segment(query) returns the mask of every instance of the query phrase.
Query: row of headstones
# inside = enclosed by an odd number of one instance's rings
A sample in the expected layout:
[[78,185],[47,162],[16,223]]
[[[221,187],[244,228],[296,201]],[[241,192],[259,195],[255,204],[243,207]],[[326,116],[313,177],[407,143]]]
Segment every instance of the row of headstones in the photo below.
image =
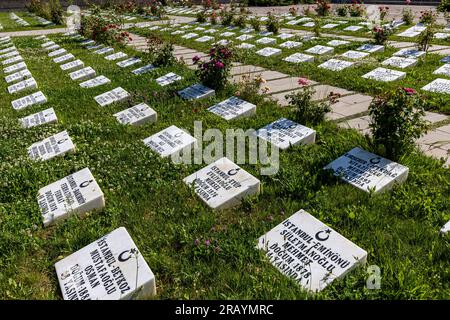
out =
[[[358,264],[365,261],[367,253],[363,250],[306,212],[301,210],[284,221],[259,239],[258,248],[264,250],[270,260],[281,272],[295,279],[307,290],[318,291],[323,289],[336,278],[342,276]],[[120,228],[55,264],[56,270],[64,299],[122,299],[151,296],[156,293],[155,277],[124,228]],[[39,192],[38,200],[44,219],[44,225],[48,225],[59,219],[75,213],[79,214],[104,207],[105,203],[103,194],[89,169],[86,168],[42,188]],[[222,209],[237,205],[243,197],[259,193],[259,180],[226,158],[222,158],[184,179],[185,184],[194,185],[195,191],[211,208]],[[391,187],[396,182],[400,183],[406,180],[408,168],[360,149],[355,148],[326,167],[331,169],[344,180],[361,189],[367,191],[371,188],[381,191]],[[163,157],[171,155],[197,143],[196,139],[174,125],[144,140],[145,144]],[[274,143],[273,137],[280,137],[286,148],[293,144],[306,143],[314,143],[315,131],[285,119],[281,119],[260,130],[262,136]],[[117,102],[128,96],[125,90],[117,88],[94,98],[101,105]],[[183,98],[198,98],[207,97],[214,93],[203,86],[197,84],[178,92]],[[100,280],[109,275],[112,281],[104,283]],[[229,102],[223,101],[221,108],[227,109]],[[237,98],[233,97],[231,101],[235,103]],[[86,270],[86,275],[82,275],[82,270]]]
[[26,21],[14,13],[12,11],[9,15],[11,19],[17,23],[18,24],[22,26],[29,26],[30,24]]
[[54,23],[42,17],[37,15],[34,13],[28,13],[28,15],[32,17],[38,21],[41,25],[47,26],[54,25]]
[[[150,20],[158,19],[158,17],[150,15],[140,14],[134,14],[133,16],[131,15],[121,15],[118,17],[126,21],[131,21],[135,20],[139,17],[145,19],[152,19]],[[83,15],[88,16],[89,16],[93,13],[89,10],[85,10],[84,12],[83,10]],[[103,16],[109,16],[109,14],[110,13],[104,12],[99,13]]]
[[[416,49],[404,48],[397,52],[391,57],[381,63],[385,66],[391,66],[403,69],[418,64],[417,59],[427,53]],[[364,78],[386,82],[400,80],[406,76],[406,72],[380,67],[379,67],[361,76]],[[365,44],[354,50],[349,50],[340,56],[350,60],[359,60],[365,58],[371,53],[384,51],[384,46],[380,45]],[[317,45],[306,50],[307,53],[318,55],[323,55],[330,54],[334,51],[334,47],[349,43],[348,41],[340,40],[332,40],[328,42],[329,46]],[[422,88],[423,90],[433,92],[450,94],[450,80],[438,78]],[[334,71],[340,71],[354,65],[355,62],[333,58],[323,63],[319,67]],[[316,59],[312,55],[301,53],[295,53],[283,59],[288,62],[297,63],[313,62]],[[282,48],[266,47],[255,52],[261,56],[268,57],[282,54]],[[257,40],[256,43],[261,44],[272,44],[276,42],[276,38],[266,37],[273,34],[267,31],[258,33],[264,37]],[[447,63],[433,72],[433,74],[442,75],[450,77],[450,64]],[[301,46],[302,42],[292,41],[287,41],[279,45],[280,47],[292,49]],[[173,35],[185,34],[185,29],[192,27],[188,24],[175,31],[170,32]],[[210,36],[204,36],[194,40],[198,42],[207,42],[215,39]],[[195,33],[189,33],[180,37],[187,39],[192,39],[199,35]],[[295,36],[288,33],[282,33],[277,37],[283,39],[288,39]],[[238,48],[250,49],[254,48],[254,45],[247,43],[242,43]],[[252,35],[244,34],[236,38],[238,40],[247,40],[253,37]],[[225,37],[235,35],[231,32],[225,32],[220,35]],[[450,56],[441,59],[442,63],[450,61]],[[227,40],[222,40],[217,43],[225,45],[229,43]],[[149,27],[149,30],[158,30],[159,26]],[[198,27],[193,30],[206,30],[202,27]],[[211,31],[215,32],[218,30],[210,29],[203,32]],[[163,28],[158,31],[168,31],[167,28]],[[242,31],[247,32],[247,30],[240,30]]]

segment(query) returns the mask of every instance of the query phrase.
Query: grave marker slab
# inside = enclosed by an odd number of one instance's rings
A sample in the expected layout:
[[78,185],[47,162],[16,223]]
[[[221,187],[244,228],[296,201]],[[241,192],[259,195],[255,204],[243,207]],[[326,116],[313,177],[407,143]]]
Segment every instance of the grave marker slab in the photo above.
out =
[[130,96],[128,92],[121,87],[117,87],[117,88],[94,97],[94,100],[102,107],[113,103],[120,102],[126,99]]
[[349,26],[343,29],[345,31],[349,31],[353,32],[363,29],[363,26]]
[[440,232],[444,234],[448,234],[446,233],[450,232],[450,221],[449,221],[441,228]]
[[438,78],[434,80],[430,83],[423,87],[422,90],[428,91],[430,92],[443,93],[450,94],[450,80]]
[[238,37],[236,37],[236,40],[243,41],[249,40],[250,39],[254,37],[253,35],[244,34]]
[[330,24],[326,24],[321,27],[323,29],[331,29],[336,27],[340,25],[339,24],[335,24],[329,23]]
[[91,88],[106,84],[110,83],[112,81],[106,77],[102,75],[101,75],[94,78],[80,83],[80,87],[85,88]]
[[118,122],[125,125],[129,124],[130,125],[136,125],[134,126],[142,125],[146,123],[152,123],[157,121],[157,113],[146,104],[144,102],[127,109],[114,114]]
[[61,156],[67,153],[71,152],[75,152],[75,147],[67,131],[63,131],[42,140],[31,145],[28,149],[28,154],[31,159],[34,160],[46,161],[58,156]]
[[382,66],[383,65],[391,66],[403,69],[409,67],[414,66],[418,63],[417,59],[407,58],[406,58],[394,56],[392,57],[391,57],[382,62]]
[[96,76],[96,71],[91,67],[85,67],[85,68],[69,73],[70,78],[75,81],[80,81],[90,79]]
[[28,89],[36,89],[38,86],[36,80],[33,77],[26,79],[16,83],[7,87],[9,93],[12,94],[21,92]]
[[84,67],[84,62],[80,61],[82,60],[77,59],[77,60],[72,61],[68,63],[61,65],[60,66],[61,70],[66,71],[72,70],[77,68]]
[[272,38],[265,37],[261,38],[257,40],[256,39],[256,43],[261,44],[266,44],[264,45],[272,44],[276,43],[276,39]]
[[32,76],[31,72],[27,69],[25,69],[9,75],[5,77],[5,81],[9,84],[9,83],[23,80]]
[[40,91],[37,92],[29,95],[18,99],[14,100],[11,102],[13,109],[17,110],[21,110],[35,104],[42,104],[46,102],[47,102],[47,100],[44,94]]
[[237,47],[237,48],[242,49],[250,49],[255,48],[255,45],[243,42],[244,43],[239,44]]
[[450,77],[450,63],[449,63],[442,66],[434,71],[433,74],[440,74],[444,75],[448,77]]
[[66,54],[62,56],[54,58],[53,61],[58,64],[66,61],[71,60],[75,58],[73,54],[69,53],[70,54]]
[[260,187],[260,181],[256,178],[238,166],[227,158],[223,157],[182,180],[188,185],[193,185],[196,194],[211,208],[219,210],[226,209],[240,204],[241,200],[247,196],[258,194]]
[[284,61],[294,63],[313,62],[315,58],[313,57],[315,56],[308,55],[301,53],[295,53],[283,59]]
[[104,195],[94,178],[91,172],[87,167],[83,169],[40,189],[38,193],[38,202],[43,218],[44,226],[48,226],[66,218],[73,214],[82,215],[87,212],[96,209],[100,209],[105,206]]
[[107,54],[109,53],[113,53],[114,51],[115,50],[111,47],[104,47],[106,48],[102,48],[98,50],[94,51],[94,53],[101,55]]
[[313,27],[315,26],[315,23],[313,22],[308,22],[302,25],[304,27],[310,27],[308,28]]
[[357,60],[362,59],[368,56],[370,54],[366,52],[362,52],[350,50],[340,55],[348,59]]
[[45,51],[51,51],[56,50],[61,48],[59,45],[55,44],[54,45],[44,48]]
[[408,175],[409,169],[402,165],[381,157],[377,155],[356,147],[337,159],[330,163],[323,169],[331,169],[334,175],[339,177],[344,181],[366,192],[374,191],[375,193],[382,192],[391,188],[396,184],[402,183],[406,181]]
[[[125,300],[150,298],[156,294],[155,276],[149,267],[125,228],[121,227],[112,232],[56,263],[55,268],[61,290],[64,300]],[[103,283],[101,279],[109,279]]]
[[214,90],[203,85],[199,83],[192,85],[182,90],[178,91],[178,95],[182,98],[186,100],[196,100],[209,97],[215,95],[215,90]]
[[0,56],[0,59],[3,60],[3,59],[13,57],[19,55],[19,52],[16,50],[12,51],[11,51]]
[[[318,292],[322,290],[334,280],[343,277],[359,264],[364,264],[367,259],[367,252],[304,210],[300,210],[259,238],[257,248],[263,250],[270,261],[277,269],[285,275],[292,278],[307,291]],[[334,259],[335,254],[340,259]],[[329,255],[330,251],[333,255]]]
[[144,66],[136,69],[132,71],[133,74],[138,75],[148,72],[149,72],[156,69],[156,67],[155,66],[151,64],[148,64]]
[[49,109],[44,110],[28,116],[19,119],[20,124],[24,128],[30,128],[45,124],[56,123],[57,121],[57,117],[55,112],[53,108],[49,108]]
[[403,78],[407,75],[406,74],[405,72],[395,70],[387,69],[379,67],[366,74],[362,76],[363,78],[386,82],[395,81]]
[[290,49],[298,47],[302,45],[302,43],[301,42],[291,41],[287,41],[285,42],[280,44],[279,47],[284,48]]
[[56,44],[55,43],[54,41],[49,41],[47,42],[46,42],[42,44],[41,45],[42,48],[45,48]]
[[116,63],[119,67],[123,68],[131,66],[137,63],[139,63],[143,61],[139,58],[137,57],[133,57]]
[[384,52],[384,46],[381,45],[365,44],[355,49],[358,51],[362,51],[371,53],[380,52]]
[[286,40],[291,38],[295,36],[294,34],[288,33],[282,33],[278,35],[278,39],[279,38],[283,40]]
[[126,53],[122,52],[118,52],[110,55],[105,56],[105,59],[109,61],[112,61],[127,57],[128,55]]
[[173,125],[143,140],[144,144],[155,152],[159,154],[163,158],[176,155],[181,155],[185,150],[189,150],[197,144],[197,140],[188,133],[181,129]]
[[235,35],[235,33],[233,32],[225,32],[223,33],[219,36],[226,37],[230,37]]
[[19,63],[6,67],[3,70],[4,73],[7,74],[14,72],[20,71],[27,68],[27,64],[26,66],[25,62],[19,62]]
[[208,112],[209,111],[221,117],[226,120],[233,120],[238,118],[250,116],[256,114],[256,105],[253,104],[239,98],[233,96],[232,97],[212,106],[208,108]]
[[339,40],[332,40],[327,43],[328,46],[335,47],[348,44],[350,43],[349,41]]
[[209,36],[205,36],[198,38],[194,41],[199,42],[208,42],[214,39],[213,37]]
[[257,51],[256,52],[257,54],[262,56],[267,57],[273,56],[281,54],[282,50],[277,48],[270,47],[266,47]]
[[4,60],[2,61],[2,65],[8,65],[16,62],[20,62],[23,61],[23,57],[19,55],[15,56],[6,60]]
[[393,54],[395,56],[399,57],[414,58],[418,58],[425,54],[425,53],[426,52],[415,49],[406,48],[402,49]]
[[158,84],[161,86],[165,86],[180,80],[182,79],[182,77],[172,72],[169,73],[156,79],[157,84]]
[[306,50],[305,52],[313,54],[322,55],[332,53],[334,50],[334,48],[320,45],[317,45],[313,47]]
[[104,45],[102,44],[94,44],[96,45],[92,45],[86,46],[86,49],[90,50],[93,51],[91,50],[96,50],[104,47]]
[[62,48],[57,50],[56,50],[49,53],[48,55],[49,57],[53,57],[61,55],[67,52],[66,49]]
[[188,33],[184,35],[180,38],[186,39],[189,39],[197,37],[199,35],[196,33]]
[[342,60],[335,59],[331,59],[319,65],[320,68],[322,68],[334,71],[340,71],[353,65],[354,63],[355,62],[351,62]]
[[0,54],[2,54],[7,53],[12,51],[16,51],[17,48],[14,46],[13,46],[0,50]]
[[275,121],[258,130],[255,134],[260,138],[266,140],[280,149],[285,150],[294,145],[305,144],[313,144],[315,141],[316,131],[307,127],[301,125],[295,122],[285,118],[280,119]]

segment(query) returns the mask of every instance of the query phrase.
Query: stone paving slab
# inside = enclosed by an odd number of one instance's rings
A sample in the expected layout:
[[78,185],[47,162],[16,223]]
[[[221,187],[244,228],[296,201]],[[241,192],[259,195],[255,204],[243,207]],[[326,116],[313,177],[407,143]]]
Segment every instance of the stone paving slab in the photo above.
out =
[[350,129],[355,129],[362,134],[369,134],[370,136],[370,127],[369,129],[370,117],[368,116],[364,116],[352,119],[343,121],[338,124],[340,127]]
[[[317,85],[317,81],[310,84],[312,85],[316,84],[313,88],[317,91],[313,94],[312,99],[314,101],[320,101],[324,100],[328,98],[328,96],[331,92],[336,93],[343,95],[348,95],[353,93],[345,89],[340,88],[328,85]],[[296,84],[297,88],[294,89],[288,92],[282,92],[273,94],[272,97],[282,106],[288,106],[288,100],[284,97],[290,93],[294,93],[303,90]],[[343,99],[343,97],[338,99]]]
[[50,34],[65,33],[69,31],[67,28],[55,28],[51,29],[42,29],[32,30],[18,31],[4,32],[0,32],[0,37],[9,36],[13,37],[26,36],[32,36],[45,35]]
[[[276,80],[268,81],[267,83],[262,85],[262,89],[265,87],[269,88],[269,91],[266,93],[272,95],[272,97],[279,101],[282,101],[287,91],[292,91],[299,90],[299,86],[298,81],[301,77],[288,77],[290,78],[285,78]],[[314,85],[318,83],[310,80],[310,85]],[[284,92],[283,94],[279,94],[275,95],[277,93],[282,93],[280,92]]]
[[442,158],[446,159],[444,166],[449,167],[450,165],[450,124],[437,128],[429,132],[425,135],[416,141],[419,147],[425,154],[439,159]]
[[326,119],[335,120],[366,112],[368,111],[368,108],[373,98],[370,96],[357,93],[355,94],[339,98],[337,103],[331,105],[332,111],[326,115]]
[[257,72],[261,72],[265,70],[264,68],[258,66],[248,65],[234,65],[233,63],[233,67],[230,70],[230,74],[234,76],[235,75],[245,74]]
[[288,75],[280,72],[267,70],[267,71],[251,73],[247,74],[241,74],[232,76],[232,77],[231,81],[234,83],[238,83],[243,80],[243,79],[246,75],[250,75],[250,78],[255,78],[259,76],[263,79],[267,81],[278,79],[286,78],[290,76]]

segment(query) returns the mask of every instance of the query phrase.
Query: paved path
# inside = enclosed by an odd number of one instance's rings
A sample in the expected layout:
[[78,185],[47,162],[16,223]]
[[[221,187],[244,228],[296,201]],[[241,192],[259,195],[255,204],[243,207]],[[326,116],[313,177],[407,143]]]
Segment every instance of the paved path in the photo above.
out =
[[[326,100],[330,93],[337,93],[341,95],[338,102],[331,105],[332,111],[325,115],[328,120],[336,121],[339,126],[346,128],[352,128],[356,129],[363,134],[370,134],[369,123],[368,109],[373,97],[334,86],[320,84],[311,80],[310,85],[314,87],[315,91],[313,98],[314,101],[319,101]],[[273,99],[282,107],[288,106],[288,102],[286,98],[287,94],[301,90],[298,84],[298,77],[294,77],[277,71],[268,70],[262,67],[234,62],[231,71],[231,81],[237,83],[241,80],[243,75],[260,76],[268,82],[263,85],[270,89],[266,98]],[[419,147],[428,155],[439,158],[446,158],[445,166],[450,166],[450,159],[447,154],[450,154],[450,125],[446,124],[431,131],[422,138],[418,140]],[[179,60],[183,60],[189,68],[194,69],[198,68],[193,63],[192,58],[195,56],[206,58],[207,54],[196,50],[176,45],[174,48],[174,55]],[[128,44],[137,50],[143,51],[147,49],[146,38],[132,33],[132,41]],[[431,124],[438,124],[449,120],[448,116],[442,114],[430,112],[426,112],[425,119]]]

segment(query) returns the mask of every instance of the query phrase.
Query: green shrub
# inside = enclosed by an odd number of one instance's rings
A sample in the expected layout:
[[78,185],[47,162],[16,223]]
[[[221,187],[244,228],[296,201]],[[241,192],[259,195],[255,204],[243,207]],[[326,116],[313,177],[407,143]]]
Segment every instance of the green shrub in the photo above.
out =
[[315,10],[318,16],[327,16],[331,14],[331,5],[328,0],[316,0],[316,5]]
[[204,85],[216,90],[220,90],[224,88],[228,83],[228,79],[230,71],[232,60],[232,54],[231,50],[227,47],[222,45],[215,45],[210,49],[209,56],[209,61],[200,61],[199,57],[194,57],[193,61],[198,67],[196,72],[199,77],[201,81]]
[[437,10],[440,12],[450,12],[450,0],[441,0],[440,4],[438,5]]
[[51,21],[56,24],[60,24],[59,25],[64,23],[64,12],[62,8],[61,4],[59,0],[50,0],[49,2],[49,6],[51,18]]
[[379,149],[383,149],[387,158],[396,161],[403,155],[414,147],[415,140],[427,131],[427,126],[423,118],[425,114],[426,100],[410,88],[399,88],[379,96],[375,97],[369,107],[369,112],[371,119],[370,128],[372,129],[373,141]]
[[162,39],[157,36],[151,34],[147,38],[148,49],[147,50],[147,58],[153,65],[158,66],[169,66],[174,64],[176,60],[173,54],[174,49],[172,43],[163,41]]
[[414,16],[412,12],[411,8],[407,7],[402,10],[402,19],[405,23],[406,25],[410,25],[412,24],[414,20]]
[[196,21],[200,23],[202,23],[206,22],[207,16],[205,11],[201,11],[196,14]]
[[272,32],[275,34],[278,34],[280,26],[280,22],[276,16],[271,12],[268,12],[268,16],[267,14],[268,19],[266,22],[266,27],[267,31]]
[[250,19],[249,22],[252,27],[255,31],[260,31],[261,29],[261,21],[256,17],[254,17]]
[[240,14],[234,18],[234,25],[240,28],[244,28],[246,27],[247,17],[245,14]]
[[336,13],[337,15],[342,17],[346,17],[348,13],[348,9],[347,6],[343,5],[336,7]]

